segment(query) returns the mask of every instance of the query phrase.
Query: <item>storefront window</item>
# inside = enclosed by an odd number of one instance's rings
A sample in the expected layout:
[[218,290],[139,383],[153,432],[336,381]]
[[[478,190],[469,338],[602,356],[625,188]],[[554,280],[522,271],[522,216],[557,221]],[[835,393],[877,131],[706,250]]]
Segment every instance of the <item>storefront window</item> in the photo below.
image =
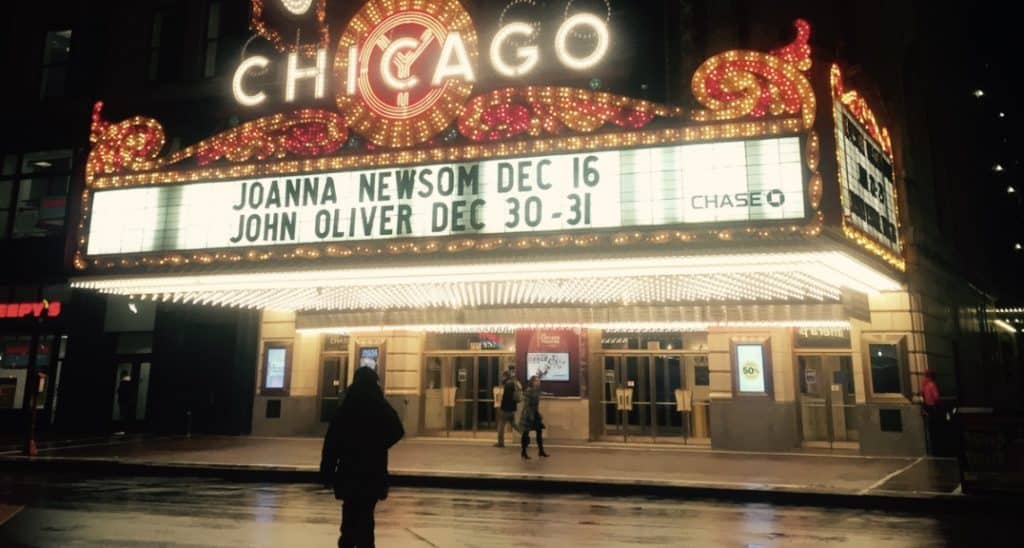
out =
[[30,153],[22,156],[14,155],[5,155],[0,173],[0,238],[13,237],[34,237],[62,233],[67,211],[67,199],[71,170],[71,154],[69,150]]
[[54,335],[40,335],[38,341],[38,345],[36,359],[36,365],[37,371],[45,372],[49,369],[51,362],[51,357],[53,354],[55,339]]
[[24,336],[6,336],[0,337],[0,368],[11,369],[22,369],[27,368],[29,361],[31,341],[31,336],[26,335]]
[[869,344],[870,366],[872,389],[873,394],[902,394],[902,390],[899,354],[899,346],[894,344]]

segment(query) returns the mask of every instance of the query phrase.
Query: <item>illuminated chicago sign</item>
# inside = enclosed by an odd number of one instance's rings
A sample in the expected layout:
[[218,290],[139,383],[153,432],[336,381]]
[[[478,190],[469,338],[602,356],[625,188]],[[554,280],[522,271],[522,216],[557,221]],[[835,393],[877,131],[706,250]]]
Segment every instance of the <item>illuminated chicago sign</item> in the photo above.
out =
[[[425,140],[448,125],[462,107],[477,79],[477,36],[469,15],[458,0],[441,0],[426,2],[370,0],[355,16],[341,36],[333,62],[333,74],[328,74],[328,49],[316,48],[312,63],[304,60],[298,51],[289,52],[284,77],[284,101],[289,104],[299,98],[299,85],[307,85],[309,98],[324,99],[330,81],[335,87],[338,106],[355,127],[366,131],[374,122],[388,122],[392,131],[413,132],[415,143]],[[561,65],[572,70],[586,70],[600,63],[609,50],[611,38],[606,20],[591,13],[576,13],[566,18],[557,29],[554,40],[554,50]],[[539,46],[517,44],[536,39],[537,28],[524,22],[510,22],[497,31],[488,48],[490,63],[497,73],[509,78],[522,77],[534,70],[541,60]],[[249,56],[235,70],[232,82],[233,97],[242,106],[258,106],[268,101],[268,94],[246,83],[250,73],[267,70],[272,61],[264,56]],[[580,36],[588,37],[580,47],[573,48]]]

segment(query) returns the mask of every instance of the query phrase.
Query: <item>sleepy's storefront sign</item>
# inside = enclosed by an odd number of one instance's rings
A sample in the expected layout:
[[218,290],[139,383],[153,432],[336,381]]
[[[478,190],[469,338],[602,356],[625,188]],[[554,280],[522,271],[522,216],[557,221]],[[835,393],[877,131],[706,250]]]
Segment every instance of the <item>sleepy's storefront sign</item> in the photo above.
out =
[[[793,43],[768,52],[737,50],[717,54],[702,63],[692,77],[692,94],[700,108],[688,109],[585,88],[537,84],[534,80],[552,72],[588,78],[630,45],[617,41],[609,12],[589,12],[569,1],[554,24],[541,26],[503,14],[494,32],[482,37],[459,0],[369,0],[346,22],[330,22],[328,0],[253,0],[251,26],[266,46],[250,48],[232,73],[230,92],[240,113],[254,119],[178,151],[164,152],[165,133],[157,120],[138,116],[114,123],[104,119],[102,102],[95,105],[75,267],[92,272],[145,270],[270,261],[280,263],[379,254],[485,253],[558,246],[626,248],[666,243],[753,241],[819,236],[826,222],[816,99],[810,78],[810,25],[798,19]],[[883,232],[846,233],[898,269],[902,267],[895,212],[887,212]],[[838,95],[835,107],[854,123],[871,111],[857,104],[845,109]],[[871,240],[880,234],[889,239],[884,247]]]
[[44,300],[36,302],[4,303],[0,303],[0,319],[42,318],[55,318],[61,315],[62,309],[61,301],[48,301]]

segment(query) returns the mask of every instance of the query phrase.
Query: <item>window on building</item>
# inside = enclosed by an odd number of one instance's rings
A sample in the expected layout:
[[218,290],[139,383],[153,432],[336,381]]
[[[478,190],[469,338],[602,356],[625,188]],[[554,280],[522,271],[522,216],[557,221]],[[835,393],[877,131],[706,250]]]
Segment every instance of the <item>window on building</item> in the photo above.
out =
[[71,152],[67,149],[5,156],[0,174],[0,238],[11,236],[18,238],[44,236],[62,233],[64,228],[71,171]]
[[18,183],[16,207],[12,229],[12,237],[35,237],[62,233],[67,211],[67,200],[71,171],[71,155],[69,150],[60,150],[25,154],[22,158]]
[[153,82],[169,82],[179,80],[181,76],[182,58],[182,49],[184,42],[185,18],[183,8],[179,6],[168,6],[153,12],[150,28],[148,60],[148,81]]
[[2,164],[0,164],[0,239],[5,238],[9,235],[9,221],[13,218],[14,190],[15,188],[14,179],[17,169],[18,159],[16,155],[5,155],[2,159]]
[[68,30],[59,30],[46,32],[42,64],[40,93],[42,98],[61,96],[65,94],[69,63],[72,31]]
[[31,336],[27,335],[7,335],[0,337],[0,368],[13,369],[22,369],[27,368],[29,361],[31,341]]
[[893,344],[868,344],[872,392],[876,395],[887,394],[903,394],[900,363],[900,352],[899,345]]
[[211,78],[218,75],[220,66],[218,60],[221,55],[220,41],[221,35],[221,21],[222,1],[211,1],[208,6],[205,35],[205,52],[203,74],[204,78]]

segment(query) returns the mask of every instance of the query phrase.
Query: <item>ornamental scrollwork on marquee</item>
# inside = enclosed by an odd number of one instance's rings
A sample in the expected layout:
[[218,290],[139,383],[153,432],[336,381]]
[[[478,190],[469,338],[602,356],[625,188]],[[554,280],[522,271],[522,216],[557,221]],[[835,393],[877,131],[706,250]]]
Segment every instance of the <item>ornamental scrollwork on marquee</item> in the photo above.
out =
[[200,167],[221,160],[236,163],[295,157],[313,157],[331,154],[339,150],[349,138],[349,129],[339,114],[316,109],[302,109],[289,113],[278,114],[250,121],[163,158],[159,154],[165,142],[164,130],[157,120],[138,116],[114,124],[102,119],[103,102],[97,102],[94,108],[90,140],[93,145],[86,167],[86,181],[91,185],[96,176],[129,171],[137,172],[152,171],[177,164],[192,157]]
[[816,103],[813,89],[805,73],[811,68],[809,39],[811,26],[804,20],[799,19],[793,22],[798,34],[791,44],[767,53],[734,49],[709,58],[694,73],[691,84],[695,98],[707,108],[691,113],[696,121],[711,121],[728,120],[746,117],[761,118],[767,116],[800,115],[805,128],[809,129],[814,125]]
[[582,133],[591,133],[609,124],[628,129],[639,129],[651,123],[656,117],[672,118],[681,116],[682,109],[606,93],[567,87],[527,87],[500,89],[474,98],[466,105],[465,112],[458,118],[458,127],[461,134],[472,141],[479,142],[498,141],[523,136],[538,137],[544,134],[561,135],[567,130]]
[[879,124],[875,115],[863,97],[855,90],[847,90],[844,86],[841,70],[837,64],[832,64],[830,71],[830,84],[833,96],[849,109],[874,139],[878,141],[887,155],[892,158],[894,154],[890,135],[888,129]]

